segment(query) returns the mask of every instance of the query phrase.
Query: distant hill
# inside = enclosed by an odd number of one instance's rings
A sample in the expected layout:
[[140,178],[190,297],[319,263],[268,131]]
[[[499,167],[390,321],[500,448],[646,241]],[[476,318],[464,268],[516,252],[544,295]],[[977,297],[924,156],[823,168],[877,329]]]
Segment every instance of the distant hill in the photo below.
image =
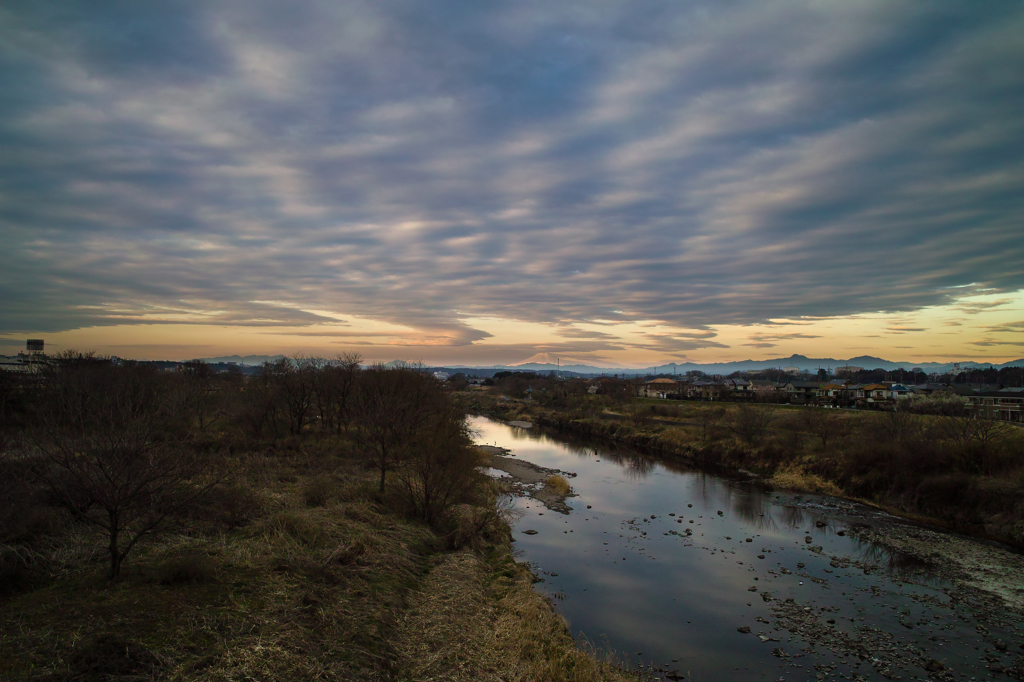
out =
[[[816,371],[820,368],[836,368],[850,366],[872,369],[892,370],[902,368],[907,370],[917,367],[926,372],[944,373],[953,369],[954,362],[931,362],[893,361],[871,356],[859,356],[847,359],[825,358],[810,358],[797,354],[788,357],[763,360],[748,360],[723,363],[712,363],[704,364],[694,363],[670,364],[646,368],[647,373],[670,373],[674,370],[681,373],[692,370],[696,370],[716,374],[727,374],[737,371],[760,370],[774,368],[796,367],[804,371]],[[959,361],[962,369],[991,366],[997,368],[1013,366],[1024,366],[1024,358],[1004,363],[969,360]]]
[[[925,372],[943,373],[953,370],[953,362],[926,362],[892,361],[872,356],[859,356],[847,359],[825,358],[811,358],[797,354],[788,357],[759,360],[747,360],[717,363],[672,362],[660,365],[633,369],[618,367],[604,367],[581,364],[566,364],[548,363],[526,362],[513,365],[498,365],[486,367],[450,366],[445,369],[450,371],[487,370],[491,373],[503,370],[527,370],[547,373],[559,369],[564,373],[588,375],[608,374],[635,375],[685,373],[689,371],[699,371],[709,374],[729,374],[733,372],[792,367],[796,367],[803,371],[815,372],[819,368],[837,368],[847,366],[885,370],[921,368]],[[991,366],[999,369],[1012,366],[1024,366],[1024,358],[1004,363],[972,360],[959,361],[962,369]]]
[[278,354],[273,356],[261,355],[252,355],[242,356],[236,355],[207,358],[202,358],[202,361],[212,364],[219,363],[233,363],[243,365],[260,365],[266,362],[274,362],[287,356]]
[[[560,366],[555,357],[545,353],[533,356],[529,361],[508,365],[472,366],[458,364],[434,368],[451,372],[477,370],[479,374],[486,370],[486,376],[502,370],[534,371],[545,373],[559,370],[566,375],[597,375],[606,374],[635,375],[684,373],[694,370],[710,374],[729,374],[733,372],[792,367],[796,367],[803,371],[815,372],[819,368],[835,368],[847,366],[889,370],[901,368],[908,370],[918,367],[927,372],[943,373],[953,369],[953,362],[927,362],[893,361],[871,356],[858,356],[847,359],[825,358],[811,358],[799,354],[783,357],[760,360],[752,359],[720,363],[673,362],[642,368],[626,368],[619,366],[601,366],[586,364],[578,361],[571,364],[572,358],[564,358]],[[237,355],[203,358],[208,363],[230,363],[253,366],[276,361],[287,356],[280,355]],[[962,369],[991,366],[999,369],[1012,366],[1024,366],[1024,358],[1003,363],[975,360],[961,360],[960,364]]]

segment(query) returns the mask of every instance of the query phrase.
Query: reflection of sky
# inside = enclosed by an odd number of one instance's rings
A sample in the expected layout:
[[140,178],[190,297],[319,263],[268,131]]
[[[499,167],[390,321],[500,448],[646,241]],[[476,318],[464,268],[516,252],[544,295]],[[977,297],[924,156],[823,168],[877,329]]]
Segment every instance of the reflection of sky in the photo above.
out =
[[[473,418],[480,442],[507,446],[519,459],[577,474],[569,480],[578,496],[568,499],[572,514],[558,514],[527,498],[517,502],[524,515],[515,530],[537,529],[532,537],[515,531],[516,547],[544,580],[541,590],[566,595],[557,603],[575,633],[595,642],[604,642],[627,660],[667,664],[694,679],[741,679],[779,663],[770,652],[781,644],[738,633],[737,627],[745,625],[785,642],[790,633],[774,631],[754,619],[772,617],[759,592],[770,591],[774,597],[840,608],[845,614],[836,627],[851,631],[850,617],[866,617],[873,624],[892,628],[897,637],[915,637],[928,646],[924,632],[907,634],[892,606],[895,598],[920,611],[908,597],[919,593],[947,599],[935,588],[900,585],[900,594],[883,607],[853,596],[880,582],[899,585],[898,576],[866,575],[859,569],[838,570],[830,567],[830,555],[861,557],[897,571],[903,566],[882,550],[836,534],[837,521],[795,504],[793,495],[763,493],[757,486],[673,465],[669,467],[638,455],[578,443],[567,446],[540,433]],[[807,534],[825,550],[819,555],[808,551]],[[683,533],[689,527],[692,538],[663,534],[671,531]],[[828,580],[826,584],[813,583],[810,577]]]

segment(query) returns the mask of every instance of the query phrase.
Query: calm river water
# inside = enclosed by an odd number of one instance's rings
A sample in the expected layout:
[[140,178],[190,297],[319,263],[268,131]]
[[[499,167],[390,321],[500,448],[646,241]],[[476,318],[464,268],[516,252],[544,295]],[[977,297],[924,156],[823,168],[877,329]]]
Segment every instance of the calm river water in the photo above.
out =
[[[571,514],[555,513],[529,497],[516,501],[522,515],[513,528],[516,552],[542,580],[536,587],[552,597],[577,638],[615,654],[626,666],[643,668],[663,680],[673,670],[686,680],[917,679],[989,679],[989,654],[999,639],[1009,642],[1010,655],[1024,639],[1020,621],[979,627],[967,605],[953,604],[951,586],[933,577],[925,567],[839,533],[855,522],[870,522],[880,515],[863,507],[824,497],[766,492],[756,483],[727,478],[595,443],[575,442],[556,434],[516,428],[481,417],[472,417],[478,443],[507,447],[516,458],[576,475],[569,480],[577,496],[567,499]],[[928,670],[931,661],[942,662],[944,671]]]

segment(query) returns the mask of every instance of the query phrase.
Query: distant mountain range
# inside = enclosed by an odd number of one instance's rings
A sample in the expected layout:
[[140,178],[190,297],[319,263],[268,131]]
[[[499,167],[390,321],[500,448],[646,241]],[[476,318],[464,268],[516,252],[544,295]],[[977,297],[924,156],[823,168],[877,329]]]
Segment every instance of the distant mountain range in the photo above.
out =
[[274,362],[287,356],[280,354],[271,356],[267,355],[252,355],[242,356],[236,355],[206,358],[200,359],[204,362],[212,364],[219,363],[233,363],[241,365],[260,365],[266,362]]
[[[450,369],[528,370],[544,372],[557,370],[579,374],[614,374],[637,375],[683,373],[694,370],[710,374],[729,374],[733,372],[796,367],[803,371],[816,372],[819,368],[860,367],[866,369],[892,370],[902,368],[906,370],[917,368],[929,373],[941,373],[953,370],[954,362],[924,362],[892,361],[870,356],[860,356],[847,359],[823,358],[810,358],[797,354],[788,357],[759,360],[747,360],[719,363],[671,363],[643,368],[629,369],[618,367],[603,367],[581,364],[563,364],[559,367],[556,363],[528,363],[482,367],[457,366]],[[959,363],[962,369],[975,368],[1024,366],[1024,358],[1004,363],[996,363],[985,361],[966,360]]]
[[[747,360],[718,363],[675,362],[643,368],[603,367],[579,363],[573,364],[560,364],[556,362],[527,362],[510,365],[477,366],[455,365],[440,366],[436,368],[450,371],[471,370],[487,370],[491,373],[504,370],[525,370],[543,372],[559,370],[563,372],[577,374],[622,374],[626,375],[669,374],[684,374],[688,371],[695,370],[710,374],[729,374],[733,372],[796,367],[803,371],[815,372],[820,368],[833,369],[847,366],[885,370],[921,368],[925,372],[943,373],[953,369],[954,362],[924,362],[892,361],[870,356],[859,356],[847,359],[823,358],[810,358],[797,354],[788,357],[759,360]],[[235,363],[241,365],[257,365],[282,359],[285,355],[232,355],[202,359],[209,363]],[[994,363],[986,361],[966,360],[959,363],[962,369],[991,366],[998,369],[1011,366],[1024,366],[1024,358],[1004,363]],[[552,357],[534,358],[548,360]]]

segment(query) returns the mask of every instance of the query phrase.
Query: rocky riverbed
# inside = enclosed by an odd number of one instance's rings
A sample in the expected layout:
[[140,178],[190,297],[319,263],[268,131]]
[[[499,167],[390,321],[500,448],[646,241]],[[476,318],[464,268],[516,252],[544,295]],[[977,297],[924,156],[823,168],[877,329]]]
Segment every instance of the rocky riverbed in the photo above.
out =
[[[771,491],[748,479],[730,479],[595,444],[562,442],[537,431],[502,431],[509,426],[480,422],[490,443],[494,473],[507,476],[521,496],[517,498],[516,546],[581,641],[596,642],[627,666],[653,680],[855,680],[922,679],[945,680],[1024,679],[1024,615],[1022,611],[1023,555],[1006,547],[912,524],[869,507],[832,497]],[[539,493],[547,477],[557,473],[572,482],[574,497],[562,499],[555,515]]]
[[551,483],[551,476],[559,476],[567,482],[576,474],[551,468],[542,467],[530,462],[513,457],[507,449],[495,446],[484,445],[477,447],[487,455],[485,463],[490,469],[506,473],[504,478],[513,494],[520,497],[530,497],[540,502],[549,509],[566,515],[572,510],[566,503],[566,498],[574,496],[570,486],[569,490],[561,489]]

